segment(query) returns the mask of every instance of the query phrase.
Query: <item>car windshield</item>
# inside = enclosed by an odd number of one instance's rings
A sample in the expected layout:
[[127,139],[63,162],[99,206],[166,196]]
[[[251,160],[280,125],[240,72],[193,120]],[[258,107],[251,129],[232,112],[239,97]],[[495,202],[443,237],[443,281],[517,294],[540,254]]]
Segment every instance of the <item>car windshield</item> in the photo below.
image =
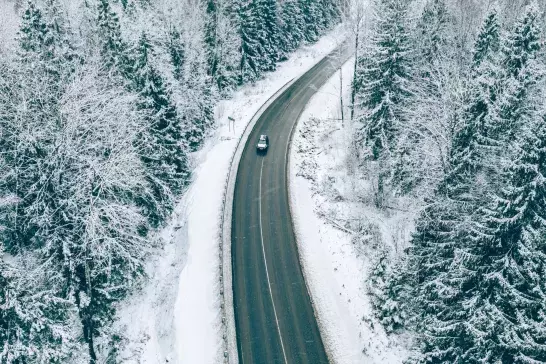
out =
[[260,138],[260,142],[265,142],[266,140],[266,136],[265,135],[261,135]]

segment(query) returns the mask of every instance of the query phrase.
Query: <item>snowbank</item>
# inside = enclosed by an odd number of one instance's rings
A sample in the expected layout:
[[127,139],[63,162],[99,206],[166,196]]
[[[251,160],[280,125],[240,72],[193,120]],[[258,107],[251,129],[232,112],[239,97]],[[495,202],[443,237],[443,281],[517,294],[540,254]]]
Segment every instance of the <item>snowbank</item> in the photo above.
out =
[[124,363],[160,363],[215,364],[225,361],[224,355],[228,354],[223,322],[229,322],[222,312],[222,271],[220,229],[227,178],[233,155],[245,128],[264,103],[290,80],[299,76],[309,69],[339,44],[342,37],[338,28],[315,44],[301,49],[293,54],[289,60],[279,65],[278,70],[255,84],[244,87],[234,95],[232,99],[220,102],[216,109],[217,129],[195,156],[194,180],[177,208],[173,222],[161,233],[166,242],[165,248],[150,261],[147,271],[150,277],[149,282],[120,308],[118,321],[115,328],[124,335],[119,359]]
[[[406,239],[411,229],[410,219],[405,214],[392,214],[387,217],[362,203],[357,198],[359,186],[354,175],[352,158],[350,154],[351,122],[346,120],[342,126],[340,108],[340,79],[338,71],[315,95],[300,118],[292,145],[289,170],[291,205],[302,266],[317,315],[322,336],[329,355],[334,364],[379,363],[402,363],[407,354],[401,345],[386,335],[379,322],[374,318],[366,287],[370,266],[378,250],[377,246],[361,244],[355,236],[365,234],[363,229],[355,232],[357,221],[368,219],[370,226],[376,226],[379,239],[395,245],[399,239]],[[345,104],[349,103],[350,85],[354,63],[354,57],[343,66],[343,91]],[[345,109],[345,119],[349,118],[350,111]]]

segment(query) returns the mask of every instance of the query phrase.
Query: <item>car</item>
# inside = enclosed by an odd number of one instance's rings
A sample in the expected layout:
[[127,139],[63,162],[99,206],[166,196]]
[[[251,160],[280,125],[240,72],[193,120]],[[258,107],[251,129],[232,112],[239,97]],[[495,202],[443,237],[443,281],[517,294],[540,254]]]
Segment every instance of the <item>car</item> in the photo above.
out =
[[269,139],[267,135],[260,135],[260,137],[256,147],[258,151],[266,151],[269,145]]

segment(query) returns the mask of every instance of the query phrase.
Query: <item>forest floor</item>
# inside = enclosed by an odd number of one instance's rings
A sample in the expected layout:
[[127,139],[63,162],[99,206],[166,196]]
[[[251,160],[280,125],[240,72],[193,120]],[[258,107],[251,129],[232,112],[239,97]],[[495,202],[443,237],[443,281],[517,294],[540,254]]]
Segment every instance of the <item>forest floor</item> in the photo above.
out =
[[[201,150],[193,156],[194,173],[192,182],[176,209],[171,222],[160,233],[164,245],[151,256],[146,269],[148,278],[140,290],[136,292],[119,307],[118,318],[113,329],[120,337],[119,359],[124,363],[185,363],[218,364],[225,348],[223,342],[219,272],[220,261],[219,240],[221,209],[230,162],[238,140],[254,114],[268,98],[290,80],[304,73],[344,40],[343,29],[339,27],[323,37],[315,44],[303,47],[278,66],[276,71],[266,75],[264,79],[240,89],[228,100],[221,100],[216,107],[216,128]],[[230,123],[229,117],[236,121]]]
[[[383,251],[387,251],[396,257],[395,250],[402,249],[409,239],[415,214],[406,206],[408,211],[400,211],[408,201],[399,200],[393,201],[398,209],[384,210],[375,209],[369,198],[370,194],[369,177],[363,173],[351,145],[354,133],[349,108],[344,109],[345,122],[341,122],[340,79],[338,71],[315,95],[302,115],[295,134],[290,157],[290,189],[292,210],[302,266],[318,318],[322,336],[327,350],[334,364],[347,364],[368,363],[395,364],[402,363],[408,354],[406,348],[408,338],[387,335],[379,322],[374,316],[368,292],[370,269]],[[343,92],[345,105],[349,104],[354,58],[343,66]]]

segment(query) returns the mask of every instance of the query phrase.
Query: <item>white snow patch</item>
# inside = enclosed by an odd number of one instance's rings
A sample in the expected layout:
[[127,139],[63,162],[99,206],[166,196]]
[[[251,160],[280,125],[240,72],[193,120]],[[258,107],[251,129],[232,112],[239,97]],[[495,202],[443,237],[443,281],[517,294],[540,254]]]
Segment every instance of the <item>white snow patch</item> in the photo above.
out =
[[[340,88],[340,76],[338,71],[315,95],[300,118],[294,137],[289,165],[291,205],[302,266],[319,322],[321,333],[331,360],[336,364],[376,363],[387,364],[400,364],[407,356],[407,352],[397,336],[388,336],[374,316],[366,284],[370,267],[380,249],[379,245],[385,244],[394,249],[408,239],[412,228],[413,214],[402,212],[388,214],[370,207],[358,197],[369,185],[362,176],[357,176],[354,157],[351,153],[352,124],[349,120],[350,110],[345,109],[345,123],[341,123]],[[343,85],[344,103],[348,106],[354,62],[353,58],[343,66]],[[374,229],[359,229],[363,221],[377,231],[375,240],[371,235],[366,244],[356,237],[361,237]]]
[[[221,211],[230,163],[239,139],[252,117],[273,94],[290,80],[303,74],[338,45],[343,38],[340,26],[313,45],[303,47],[278,66],[277,71],[266,75],[264,79],[252,85],[245,86],[230,99],[221,101],[216,108],[217,129],[195,156],[194,180],[176,210],[175,217],[170,225],[165,228],[161,235],[166,242],[164,249],[153,257],[146,268],[149,278],[142,289],[127,300],[119,309],[115,330],[123,334],[119,359],[124,363],[160,363],[215,364],[222,362],[224,353],[220,290],[222,286],[219,277],[221,266],[219,244]],[[228,117],[234,118],[235,122],[230,123]]]

